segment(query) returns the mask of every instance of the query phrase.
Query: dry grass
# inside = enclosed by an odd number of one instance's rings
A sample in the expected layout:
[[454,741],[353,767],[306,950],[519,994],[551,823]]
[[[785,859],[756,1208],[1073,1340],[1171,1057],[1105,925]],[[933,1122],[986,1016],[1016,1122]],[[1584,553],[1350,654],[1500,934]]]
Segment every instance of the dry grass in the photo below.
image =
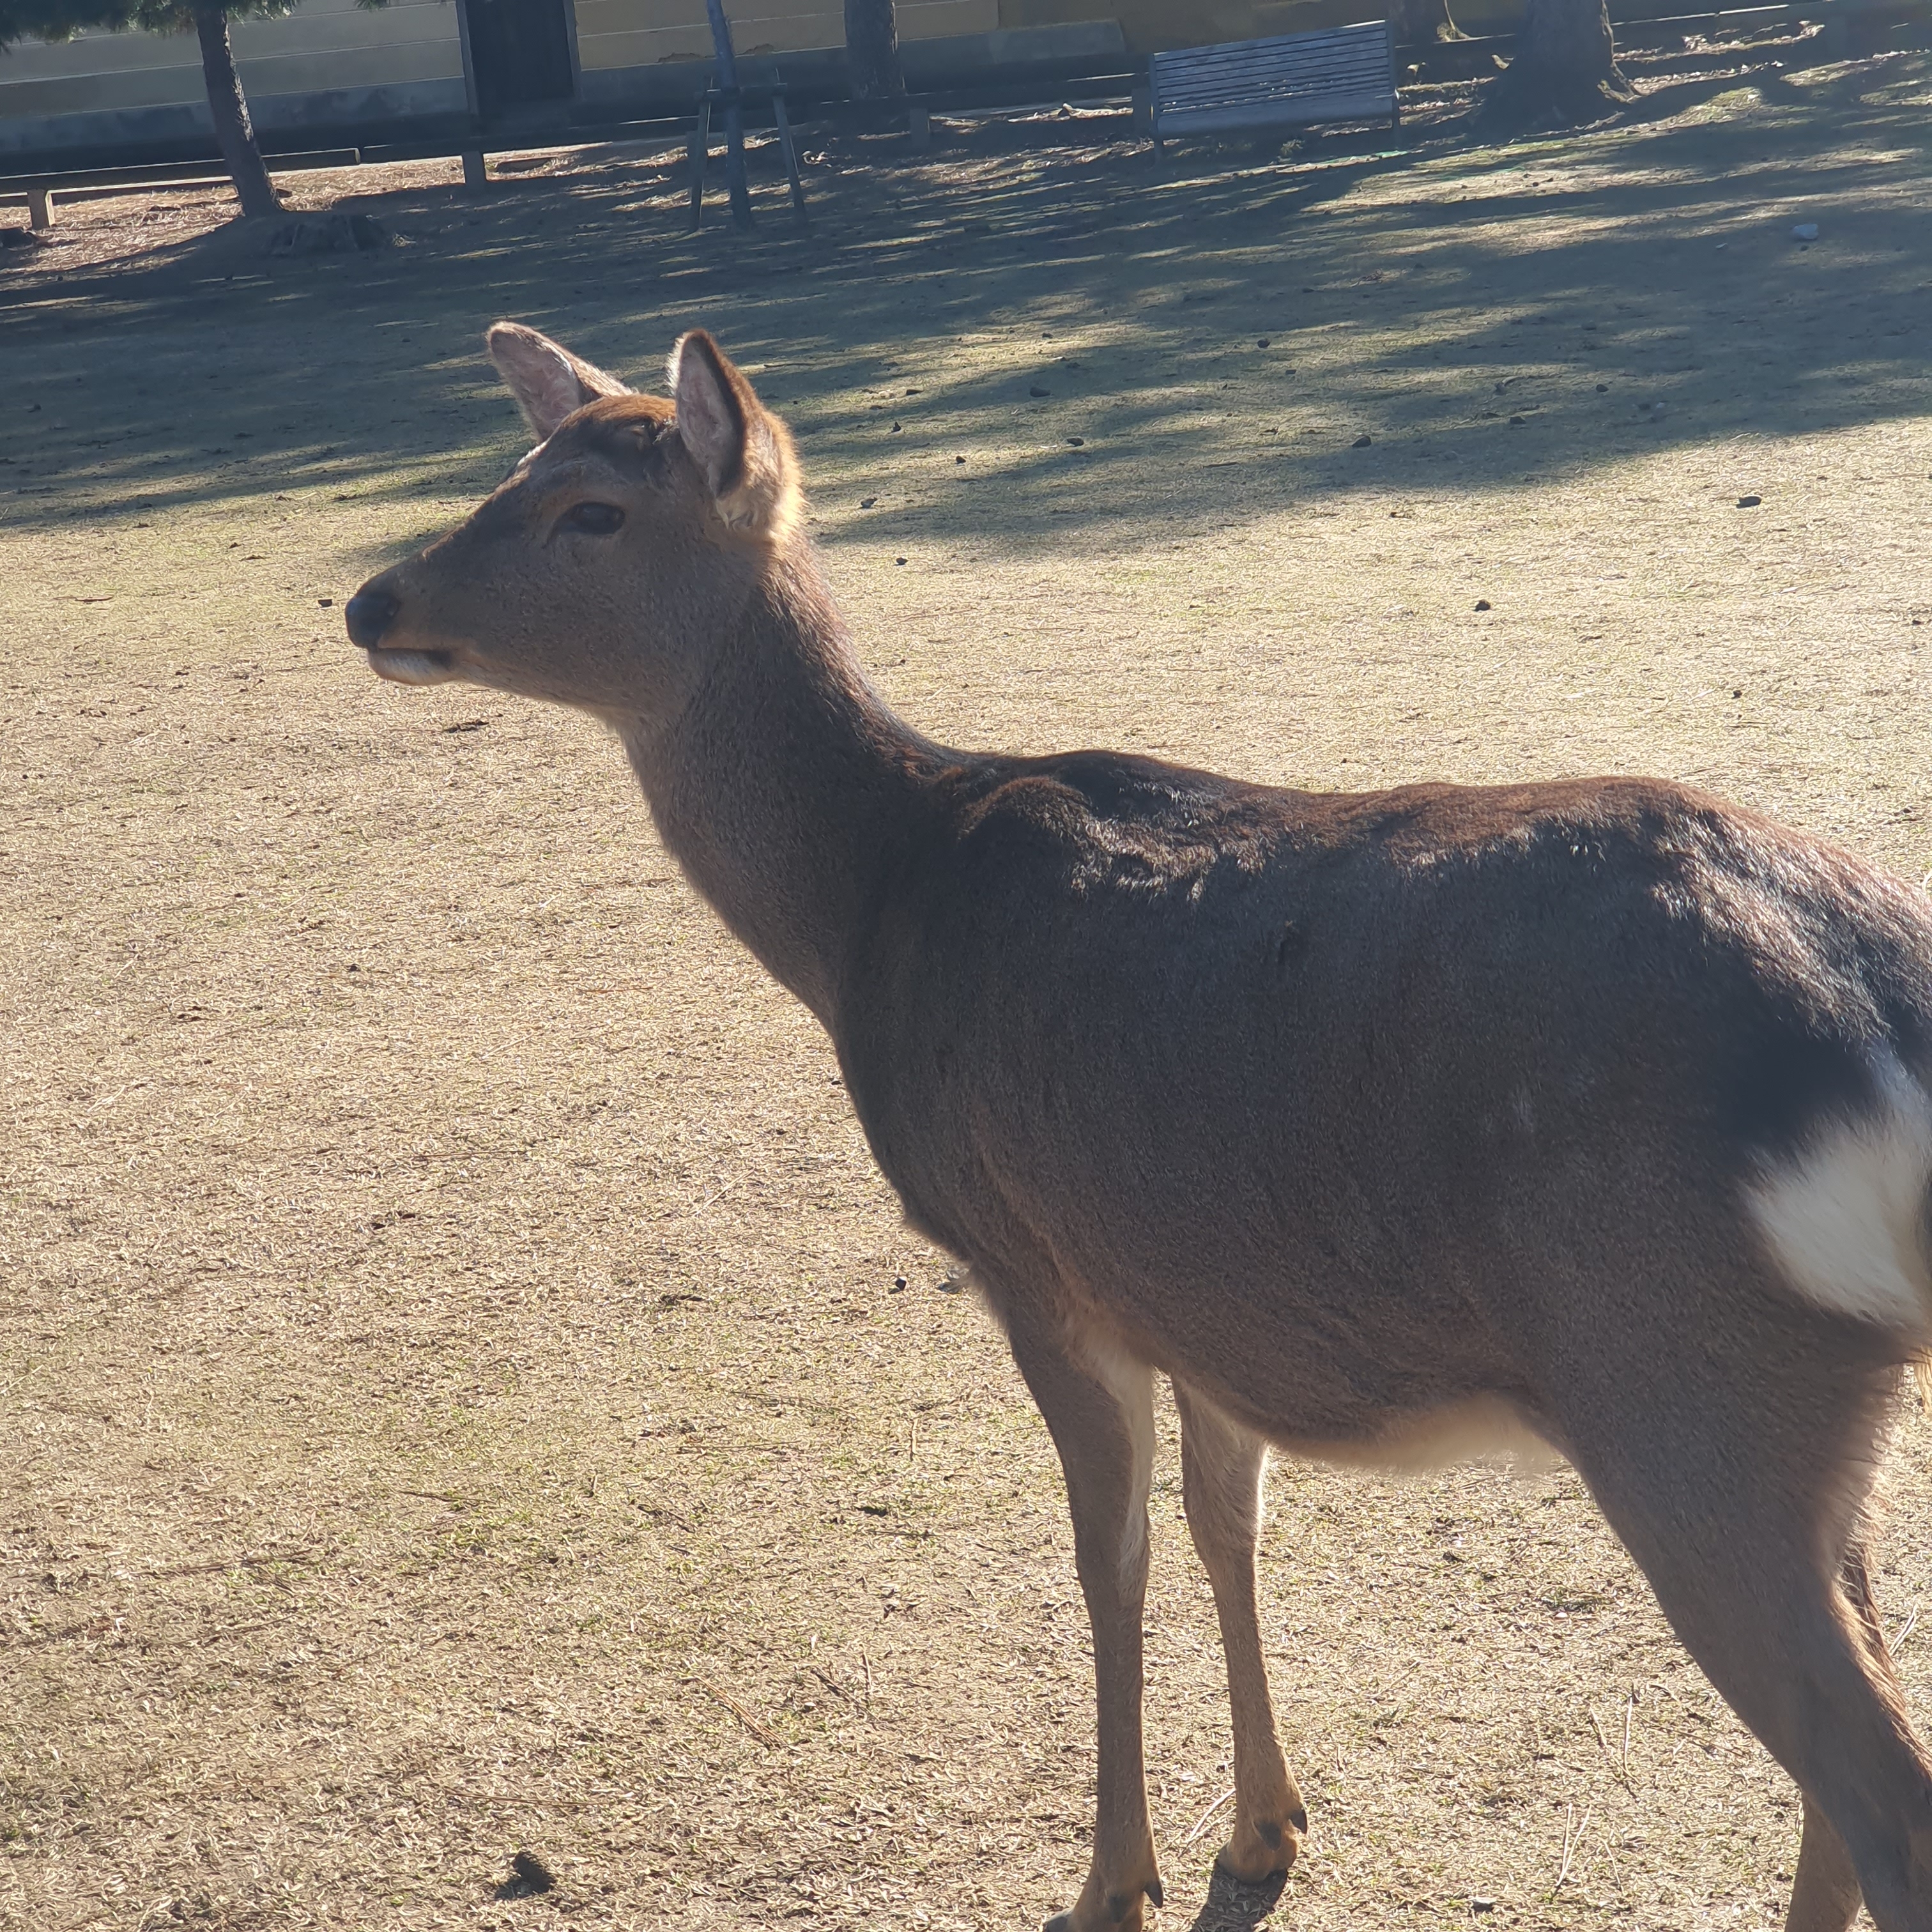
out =
[[[648,373],[680,326],[704,320],[743,356],[798,424],[830,568],[889,693],[936,734],[1034,747],[1108,740],[1317,785],[1640,767],[1700,779],[1922,875],[1932,862],[1920,785],[1928,424],[1925,64],[1911,59],[1666,91],[1644,127],[1494,152],[1441,145],[1390,164],[1186,172],[1160,185],[1123,148],[952,154],[914,170],[820,170],[815,238],[677,236],[668,177],[626,159],[474,204],[422,182],[376,200],[412,243],[376,260],[269,264],[218,235],[108,269],[8,271],[0,445],[4,507],[4,1319],[0,1319],[0,1923],[10,1927],[1016,1926],[1066,1903],[1083,1868],[1092,1765],[1088,1647],[1051,1448],[986,1319],[897,1224],[818,1038],[671,874],[612,748],[588,724],[480,695],[379,686],[340,638],[340,602],[370,566],[457,515],[520,446],[476,344],[500,312],[548,325],[601,362]],[[1461,1472],[1410,1484],[1282,1469],[1263,1580],[1269,1648],[1316,1836],[1275,1916],[1310,1932],[1482,1921],[1512,1927],[1770,1925],[1796,1851],[1792,1794],[1684,1659],[1571,1476]],[[1228,1746],[1211,1608],[1181,1524],[1170,1418],[1159,1471],[1149,1651],[1150,1768],[1174,1924],[1251,1925],[1265,1908],[1207,1891]],[[1906,1430],[1883,1592],[1897,1629],[1932,1591],[1924,1435]],[[556,1876],[547,1893],[498,1897],[519,1848]]]

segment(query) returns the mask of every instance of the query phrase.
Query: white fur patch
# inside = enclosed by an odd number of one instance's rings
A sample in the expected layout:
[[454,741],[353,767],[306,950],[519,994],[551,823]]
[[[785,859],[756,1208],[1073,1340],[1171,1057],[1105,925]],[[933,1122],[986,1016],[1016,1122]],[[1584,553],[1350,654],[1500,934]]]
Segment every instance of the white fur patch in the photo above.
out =
[[1881,1077],[1882,1111],[1871,1118],[1832,1123],[1795,1157],[1770,1166],[1747,1196],[1752,1216],[1792,1287],[1822,1308],[1918,1336],[1932,1334],[1932,1274],[1926,1252],[1924,1212],[1932,1171],[1932,1109],[1923,1090],[1894,1062]]
[[1347,1466],[1402,1472],[1419,1472],[1473,1461],[1514,1466],[1527,1473],[1551,1468],[1562,1461],[1560,1452],[1528,1424],[1515,1406],[1497,1396],[1478,1396],[1419,1414],[1398,1416],[1373,1438],[1343,1442],[1319,1442],[1297,1446],[1319,1460]]
[[378,676],[392,682],[418,686],[435,684],[454,680],[458,674],[447,664],[423,652],[378,648],[367,651],[369,664]]

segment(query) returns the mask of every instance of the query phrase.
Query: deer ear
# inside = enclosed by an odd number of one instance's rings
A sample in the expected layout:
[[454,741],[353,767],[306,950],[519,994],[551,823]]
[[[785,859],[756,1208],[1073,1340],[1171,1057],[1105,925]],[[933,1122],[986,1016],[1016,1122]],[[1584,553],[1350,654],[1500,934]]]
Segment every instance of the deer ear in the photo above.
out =
[[540,439],[547,440],[565,418],[583,405],[600,397],[628,393],[625,384],[580,358],[536,330],[501,320],[491,326],[485,338],[489,358],[508,384],[530,425]]
[[708,486],[727,526],[776,542],[788,535],[796,517],[800,496],[797,460],[784,424],[762,406],[746,379],[725,357],[707,332],[700,328],[684,334],[673,349],[668,369],[678,434]]

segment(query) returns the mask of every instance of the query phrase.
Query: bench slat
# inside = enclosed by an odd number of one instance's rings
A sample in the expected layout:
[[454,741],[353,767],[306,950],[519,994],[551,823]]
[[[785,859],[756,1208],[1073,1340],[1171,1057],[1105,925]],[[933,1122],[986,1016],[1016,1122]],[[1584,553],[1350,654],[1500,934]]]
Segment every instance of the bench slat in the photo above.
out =
[[1276,126],[1306,126],[1324,121],[1388,120],[1395,106],[1394,96],[1386,92],[1378,95],[1330,96],[1312,102],[1293,102],[1196,110],[1179,110],[1162,114],[1157,126],[1162,136]]
[[1384,52],[1388,44],[1384,35],[1378,33],[1372,37],[1318,36],[1307,46],[1283,46],[1279,42],[1178,50],[1154,55],[1154,62],[1166,70],[1184,70],[1198,65],[1218,64],[1258,64],[1276,62],[1291,62],[1333,52],[1359,50],[1375,52]]
[[1279,53],[1292,56],[1300,49],[1316,49],[1325,45],[1366,44],[1384,46],[1389,44],[1388,22],[1376,22],[1301,34],[1270,36],[1249,40],[1220,43],[1204,46],[1167,50],[1155,52],[1151,59],[1162,65],[1180,64],[1204,58],[1253,59]]
[[1388,62],[1384,58],[1364,59],[1352,57],[1345,59],[1280,65],[1228,66],[1199,70],[1181,76],[1163,73],[1155,83],[1164,90],[1178,91],[1230,80],[1264,81],[1277,77],[1292,78],[1356,74],[1388,75]]
[[1192,98],[1203,93],[1222,90],[1264,90],[1282,86],[1307,88],[1358,84],[1388,86],[1390,78],[1385,62],[1318,70],[1312,74],[1304,70],[1274,70],[1261,74],[1225,73],[1204,78],[1193,85],[1183,88],[1166,84],[1156,90],[1163,98]]

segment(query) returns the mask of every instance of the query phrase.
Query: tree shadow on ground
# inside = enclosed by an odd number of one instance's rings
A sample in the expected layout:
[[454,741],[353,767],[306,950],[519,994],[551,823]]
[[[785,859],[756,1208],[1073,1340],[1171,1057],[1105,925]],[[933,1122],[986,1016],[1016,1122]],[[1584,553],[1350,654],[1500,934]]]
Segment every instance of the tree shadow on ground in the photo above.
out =
[[[1120,527],[1238,522],[1348,490],[1476,492],[1597,472],[1658,450],[1808,436],[1924,411],[1932,207],[1923,194],[1928,61],[1911,55],[1794,76],[1768,68],[1670,82],[1636,125],[1485,149],[1438,138],[1397,154],[1236,162],[1197,154],[1163,169],[1127,140],[1015,153],[962,142],[914,166],[835,153],[812,171],[813,228],[796,230],[761,154],[758,230],[683,232],[680,158],[613,157],[469,200],[448,188],[368,200],[403,238],[379,256],[272,262],[226,230],[139,270],[15,286],[0,316],[22,405],[0,416],[0,487],[21,525],[246,497],[394,501],[402,542],[447,524],[451,503],[485,490],[522,451],[514,416],[480,357],[480,330],[498,314],[533,322],[646,386],[681,328],[710,326],[792,423],[823,497],[822,538],[884,531],[932,544],[1064,544]],[[1793,241],[1797,219],[1819,224],[1816,246]]]

